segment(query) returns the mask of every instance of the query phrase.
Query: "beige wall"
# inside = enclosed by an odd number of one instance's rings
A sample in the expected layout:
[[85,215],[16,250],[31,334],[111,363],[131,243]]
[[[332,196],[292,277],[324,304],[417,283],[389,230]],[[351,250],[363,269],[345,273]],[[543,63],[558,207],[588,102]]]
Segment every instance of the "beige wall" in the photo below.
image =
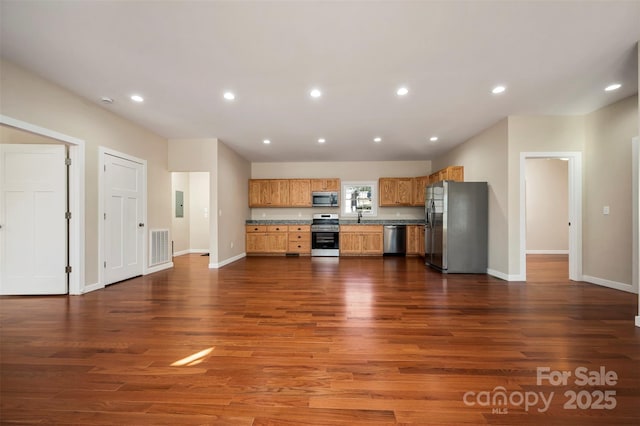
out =
[[526,251],[534,253],[551,253],[568,252],[569,247],[568,218],[568,162],[558,159],[526,159],[526,184]]
[[[632,281],[632,202],[632,147],[631,140],[638,132],[638,101],[636,96],[632,96],[594,112],[586,116],[585,192],[583,202],[583,272],[585,276],[631,285]],[[603,215],[603,206],[610,206],[610,215]]]
[[233,151],[223,143],[218,143],[218,202],[217,206],[218,228],[217,236],[218,246],[218,259],[209,261],[221,263],[245,254],[245,222],[250,216],[250,210],[248,206],[248,181],[251,176],[251,164]]
[[[284,178],[340,178],[342,182],[351,181],[373,181],[377,182],[380,177],[411,177],[427,175],[431,173],[431,161],[419,161],[325,162],[269,163],[251,163],[251,178],[257,179]],[[340,213],[339,208],[252,208],[251,213],[251,219],[294,219],[311,220],[313,213]],[[422,219],[424,215],[424,207],[379,207],[377,219]]]
[[167,170],[167,141],[145,129],[121,118],[95,103],[88,101],[3,59],[0,63],[0,91],[2,98],[0,105],[0,113],[7,116],[84,140],[85,145],[85,283],[80,284],[85,286],[98,283],[98,228],[99,224],[98,197],[99,190],[98,185],[98,148],[101,146],[143,159],[147,161],[147,216],[148,229],[171,227],[171,177]]
[[493,126],[442,156],[432,161],[435,171],[450,165],[459,165],[464,166],[465,181],[487,181],[489,188],[489,241],[488,268],[490,272],[506,279],[508,272],[507,206],[507,119],[503,119]]
[[170,139],[168,142],[167,154],[169,170],[173,172],[210,172],[215,169],[218,139],[214,138],[201,138],[197,139]]
[[[171,174],[172,178],[172,218],[171,237],[173,244],[173,251],[174,255],[178,255],[190,249],[190,213],[191,211],[189,203],[190,198],[189,177],[190,174],[186,172],[177,172]],[[175,215],[175,191],[183,191],[184,200],[184,217],[178,219]]]

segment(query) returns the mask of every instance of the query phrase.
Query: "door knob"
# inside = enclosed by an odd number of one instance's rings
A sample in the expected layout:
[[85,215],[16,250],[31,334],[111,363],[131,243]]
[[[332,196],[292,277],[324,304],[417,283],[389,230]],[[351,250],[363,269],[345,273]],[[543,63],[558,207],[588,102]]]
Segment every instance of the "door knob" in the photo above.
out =
[[140,227],[144,227],[144,223],[139,223],[138,226]]

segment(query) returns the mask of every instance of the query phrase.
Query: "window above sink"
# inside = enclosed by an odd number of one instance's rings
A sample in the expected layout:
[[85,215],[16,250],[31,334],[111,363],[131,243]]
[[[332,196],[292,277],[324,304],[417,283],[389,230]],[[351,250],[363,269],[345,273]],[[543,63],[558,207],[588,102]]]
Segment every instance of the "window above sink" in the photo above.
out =
[[342,191],[341,216],[346,217],[358,217],[359,213],[364,217],[377,217],[377,191],[378,189],[376,181],[352,181],[352,182],[342,182]]

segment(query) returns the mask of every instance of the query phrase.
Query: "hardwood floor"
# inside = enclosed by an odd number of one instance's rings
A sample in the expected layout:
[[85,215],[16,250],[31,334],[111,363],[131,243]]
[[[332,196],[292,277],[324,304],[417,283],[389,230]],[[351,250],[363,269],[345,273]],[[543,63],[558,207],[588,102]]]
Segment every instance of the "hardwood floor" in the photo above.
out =
[[[424,267],[419,258],[246,258],[218,270],[207,270],[208,257],[188,255],[175,258],[175,268],[115,285],[83,296],[57,297],[0,297],[0,417],[2,424],[25,423],[62,424],[282,425],[501,424],[640,424],[640,329],[634,326],[638,296],[566,279],[562,258],[529,258],[529,283],[508,283],[483,275],[442,275]],[[618,379],[603,385],[580,384],[580,369],[614,371]],[[566,384],[537,383],[537,369],[548,367],[553,380],[557,371],[571,371]]]

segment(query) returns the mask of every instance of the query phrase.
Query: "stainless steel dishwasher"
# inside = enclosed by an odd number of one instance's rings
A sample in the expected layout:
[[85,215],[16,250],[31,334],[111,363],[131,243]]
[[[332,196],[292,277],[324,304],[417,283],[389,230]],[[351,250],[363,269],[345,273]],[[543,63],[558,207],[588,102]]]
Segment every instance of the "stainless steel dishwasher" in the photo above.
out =
[[385,225],[383,233],[383,251],[384,255],[397,255],[401,256],[406,255],[406,225]]

